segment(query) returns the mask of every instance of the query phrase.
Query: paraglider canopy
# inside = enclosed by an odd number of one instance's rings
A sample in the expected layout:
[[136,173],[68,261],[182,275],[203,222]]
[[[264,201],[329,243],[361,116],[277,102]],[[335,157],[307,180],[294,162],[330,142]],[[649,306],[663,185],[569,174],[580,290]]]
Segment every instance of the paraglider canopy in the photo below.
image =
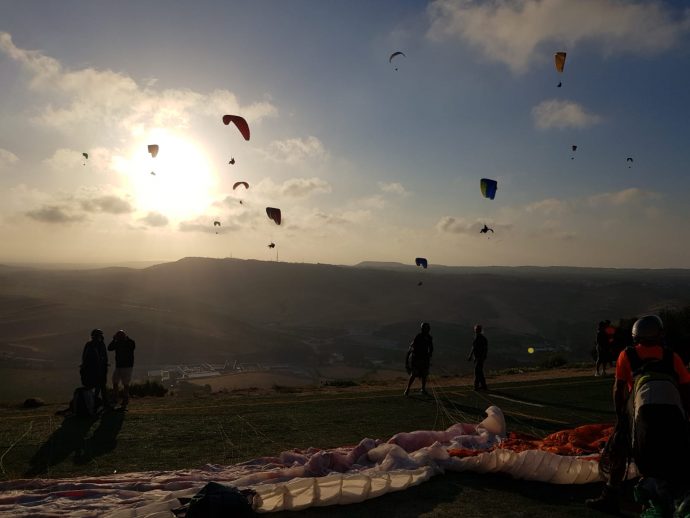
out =
[[213,222],[214,227],[216,226],[220,227],[221,225],[220,221],[217,221],[217,220]]
[[560,74],[564,71],[564,67],[567,53],[565,52],[556,52],[554,56],[555,65],[556,69]]
[[399,51],[395,51],[397,52],[392,53],[389,58],[389,63],[391,63],[393,59],[397,56],[401,56],[406,57],[406,56],[403,52]]
[[250,141],[250,131],[249,126],[247,122],[243,117],[236,115],[231,115],[227,114],[222,116],[222,120],[225,125],[228,125],[232,122],[238,129],[246,141]]
[[247,189],[249,188],[249,184],[247,182],[243,181],[237,181],[239,182],[235,182],[233,186],[233,190],[236,190],[237,187],[241,185],[242,185]]
[[482,229],[480,229],[480,233],[488,233],[488,231],[492,231],[490,232],[494,233],[494,230],[486,225],[485,223]]
[[571,148],[574,153],[576,151],[578,146],[576,145],[572,145]]
[[282,217],[280,209],[271,207],[267,207],[266,210],[267,215],[269,219],[273,220],[277,225],[281,224]]
[[88,153],[84,152],[83,151],[82,156],[86,159],[90,158],[89,157]]
[[148,151],[154,159],[156,157],[159,151],[159,146],[155,144],[152,144],[147,146]]
[[268,248],[275,248],[276,244],[275,246],[275,243],[271,242],[268,246],[267,244]]
[[234,165],[235,164],[235,160],[234,158],[235,157],[231,158],[229,162],[228,162],[230,165]]
[[493,200],[495,197],[497,189],[497,181],[492,179],[482,178],[480,184],[481,191],[484,197]]
[[424,268],[425,269],[427,269],[428,265],[427,259],[426,258],[418,257],[415,260],[415,262],[416,266],[420,266]]

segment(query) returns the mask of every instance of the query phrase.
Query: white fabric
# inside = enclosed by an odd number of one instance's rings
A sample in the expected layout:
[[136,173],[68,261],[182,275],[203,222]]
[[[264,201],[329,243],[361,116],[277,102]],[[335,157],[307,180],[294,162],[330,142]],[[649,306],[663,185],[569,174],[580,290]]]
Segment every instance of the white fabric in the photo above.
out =
[[266,457],[231,466],[210,465],[194,470],[117,474],[100,477],[82,477],[70,479],[40,479],[0,482],[0,515],[45,517],[78,517],[107,516],[113,518],[169,518],[171,509],[179,506],[178,497],[191,497],[209,481],[230,484],[240,488],[253,488],[256,492],[255,509],[259,512],[303,509],[308,507],[355,503],[417,485],[444,471],[504,472],[516,478],[561,484],[582,484],[600,480],[597,461],[590,457],[565,457],[542,451],[530,450],[519,453],[503,449],[496,449],[471,457],[459,458],[450,456],[447,451],[452,448],[487,450],[506,437],[505,419],[500,408],[493,406],[486,410],[488,417],[478,424],[455,424],[445,431],[419,431],[397,434],[385,443],[371,439],[363,439],[356,447],[328,450],[286,451],[275,457]]

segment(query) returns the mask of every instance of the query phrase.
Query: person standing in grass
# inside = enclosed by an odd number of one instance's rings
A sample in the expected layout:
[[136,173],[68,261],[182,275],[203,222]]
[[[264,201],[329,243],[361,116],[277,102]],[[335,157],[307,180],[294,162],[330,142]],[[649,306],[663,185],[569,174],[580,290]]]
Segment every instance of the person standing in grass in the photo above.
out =
[[84,387],[91,389],[95,389],[94,394],[97,406],[102,403],[105,407],[109,407],[106,386],[107,382],[108,358],[104,340],[103,330],[98,329],[91,330],[91,340],[85,344],[82,354],[82,362],[80,368],[81,381]]
[[467,359],[469,361],[474,360],[475,365],[474,390],[488,390],[483,369],[488,353],[488,341],[483,332],[482,324],[476,324],[474,327],[475,337],[473,341],[472,349]]
[[596,339],[596,369],[595,376],[606,376],[606,365],[609,360],[609,335],[607,332],[607,321],[599,321]]
[[111,342],[108,347],[109,351],[115,351],[116,366],[112,378],[114,397],[113,405],[117,403],[119,388],[119,383],[122,382],[123,386],[122,408],[126,408],[129,400],[129,387],[131,383],[134,359],[135,341],[128,336],[124,330],[120,330],[115,333]]
[[410,389],[416,377],[421,378],[421,392],[425,395],[429,395],[426,391],[426,384],[429,371],[431,358],[433,353],[433,340],[430,334],[430,325],[427,321],[421,324],[421,332],[416,335],[409,348],[406,359],[406,370],[410,375],[407,386],[404,392],[405,397],[409,395]]

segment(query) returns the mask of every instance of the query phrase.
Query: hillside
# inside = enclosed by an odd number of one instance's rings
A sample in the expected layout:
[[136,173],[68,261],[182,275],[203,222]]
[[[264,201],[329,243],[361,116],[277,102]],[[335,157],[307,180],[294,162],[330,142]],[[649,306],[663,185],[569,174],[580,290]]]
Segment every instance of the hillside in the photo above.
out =
[[102,327],[108,336],[118,328],[125,328],[137,341],[138,366],[177,362],[241,360],[246,361],[289,362],[316,368],[337,353],[350,365],[378,364],[399,368],[406,346],[423,319],[431,322],[437,358],[443,358],[443,368],[449,371],[468,371],[465,359],[472,337],[472,324],[482,321],[490,341],[492,368],[539,362],[539,355],[527,356],[527,346],[545,347],[574,360],[587,360],[598,319],[632,316],[671,304],[690,303],[690,272],[683,270],[611,270],[564,268],[436,268],[425,270],[412,268],[357,266],[281,263],[231,259],[187,258],[138,270],[119,267],[85,270],[0,269],[0,353],[10,357],[31,357],[69,368],[78,363],[82,345],[93,327]]

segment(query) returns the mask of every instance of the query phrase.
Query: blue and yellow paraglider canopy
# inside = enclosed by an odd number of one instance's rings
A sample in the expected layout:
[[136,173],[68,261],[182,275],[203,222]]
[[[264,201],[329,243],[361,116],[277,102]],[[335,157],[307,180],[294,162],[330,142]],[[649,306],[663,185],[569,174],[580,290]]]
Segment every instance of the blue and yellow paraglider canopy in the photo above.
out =
[[424,268],[425,269],[427,269],[428,265],[427,259],[426,258],[418,257],[415,260],[415,262],[416,266],[420,266]]
[[497,189],[497,181],[492,179],[482,178],[480,183],[481,191],[484,197],[488,198],[493,200],[495,197]]

